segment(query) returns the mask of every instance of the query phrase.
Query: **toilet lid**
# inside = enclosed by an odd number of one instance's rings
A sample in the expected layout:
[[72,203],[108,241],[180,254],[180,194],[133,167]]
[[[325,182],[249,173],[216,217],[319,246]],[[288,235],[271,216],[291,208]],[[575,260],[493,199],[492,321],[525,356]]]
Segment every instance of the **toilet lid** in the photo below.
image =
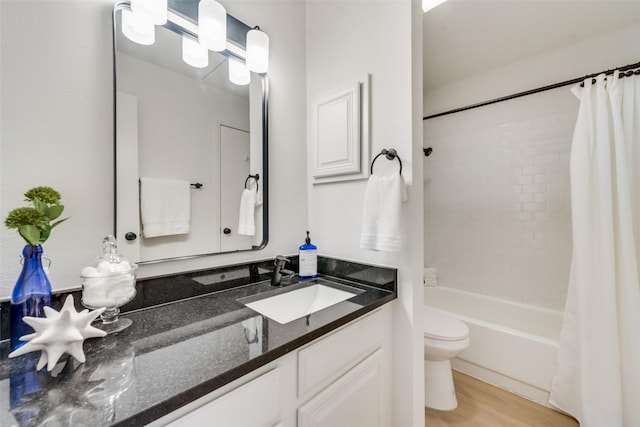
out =
[[467,325],[461,321],[452,317],[444,315],[429,309],[424,309],[424,337],[448,341],[461,340],[467,337],[469,333],[469,330]]

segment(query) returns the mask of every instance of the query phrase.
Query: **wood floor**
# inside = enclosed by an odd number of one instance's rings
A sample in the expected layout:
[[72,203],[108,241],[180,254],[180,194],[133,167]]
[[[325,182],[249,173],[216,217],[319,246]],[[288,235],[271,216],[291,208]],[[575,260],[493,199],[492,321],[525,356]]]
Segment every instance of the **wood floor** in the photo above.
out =
[[458,407],[455,411],[446,412],[425,408],[425,427],[520,427],[518,426],[579,427],[578,422],[573,418],[560,413],[516,395],[473,378],[464,374],[454,371],[454,381],[458,402]]

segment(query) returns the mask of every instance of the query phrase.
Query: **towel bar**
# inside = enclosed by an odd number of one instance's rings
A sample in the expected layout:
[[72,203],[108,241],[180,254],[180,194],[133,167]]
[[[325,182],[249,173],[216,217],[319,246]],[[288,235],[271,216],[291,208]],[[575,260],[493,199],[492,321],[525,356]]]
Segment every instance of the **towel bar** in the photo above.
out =
[[[201,183],[192,183],[189,185],[193,188],[199,189],[203,187],[203,184]],[[138,182],[140,186],[141,183],[141,180],[139,178]]]
[[396,150],[392,148],[388,149],[383,148],[380,153],[375,156],[371,164],[371,168],[370,169],[372,175],[373,173],[373,168],[374,164],[378,157],[382,156],[380,155],[384,155],[387,159],[393,161],[391,160],[397,159],[399,163],[400,167],[399,172],[401,176],[402,174],[402,162]]

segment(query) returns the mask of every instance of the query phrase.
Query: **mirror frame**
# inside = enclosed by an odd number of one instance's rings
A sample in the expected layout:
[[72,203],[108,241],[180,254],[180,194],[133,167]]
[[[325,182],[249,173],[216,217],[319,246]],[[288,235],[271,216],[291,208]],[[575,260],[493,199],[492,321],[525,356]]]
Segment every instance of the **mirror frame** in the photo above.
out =
[[[262,84],[262,172],[260,178],[262,186],[262,240],[260,244],[249,249],[242,249],[231,251],[223,251],[143,261],[137,261],[140,265],[213,256],[232,253],[254,251],[264,249],[268,243],[269,238],[268,215],[269,210],[268,147],[268,110],[269,88],[268,73],[252,73],[260,76]],[[113,184],[114,192],[114,221],[113,225],[114,235],[118,240],[118,232],[126,233],[118,230],[117,221],[117,121],[117,66],[116,59],[117,21],[116,14],[119,10],[131,8],[129,0],[120,0],[114,4],[112,14],[112,48],[113,70],[113,123],[114,138],[113,142],[114,152],[114,180]],[[227,14],[227,49],[218,53],[225,56],[231,56],[244,61],[245,57],[241,55],[246,49],[246,34],[252,28],[231,15]],[[169,11],[177,15],[196,26],[198,1],[169,0]],[[164,27],[181,36],[185,35],[197,41],[197,34],[171,21],[167,21]],[[243,52],[237,52],[228,48],[238,47]]]

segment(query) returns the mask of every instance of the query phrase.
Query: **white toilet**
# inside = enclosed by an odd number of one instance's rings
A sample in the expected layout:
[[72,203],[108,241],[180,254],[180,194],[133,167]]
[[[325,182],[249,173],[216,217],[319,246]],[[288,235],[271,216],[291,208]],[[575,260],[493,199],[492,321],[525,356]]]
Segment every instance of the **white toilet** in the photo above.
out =
[[468,347],[470,343],[469,336],[469,330],[466,324],[459,320],[425,307],[424,312],[424,346],[425,368],[425,406],[438,410],[451,411],[457,408],[457,401],[452,376],[450,359],[457,356],[460,352]]

